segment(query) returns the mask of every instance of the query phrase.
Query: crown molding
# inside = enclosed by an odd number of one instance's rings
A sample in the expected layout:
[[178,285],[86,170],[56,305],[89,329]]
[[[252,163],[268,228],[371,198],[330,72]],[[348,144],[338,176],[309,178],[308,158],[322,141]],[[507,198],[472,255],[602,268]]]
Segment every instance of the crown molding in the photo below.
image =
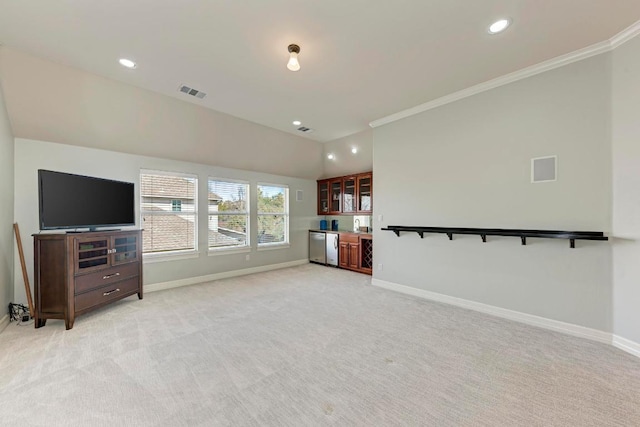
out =
[[612,50],[629,41],[640,34],[640,21],[638,21],[633,24],[624,30],[612,37],[609,41]]
[[394,122],[432,109],[493,89],[542,73],[610,51],[632,39],[640,34],[640,21],[637,22],[625,29],[608,40],[601,42],[592,45],[520,70],[447,95],[428,102],[370,122],[369,127],[374,128]]

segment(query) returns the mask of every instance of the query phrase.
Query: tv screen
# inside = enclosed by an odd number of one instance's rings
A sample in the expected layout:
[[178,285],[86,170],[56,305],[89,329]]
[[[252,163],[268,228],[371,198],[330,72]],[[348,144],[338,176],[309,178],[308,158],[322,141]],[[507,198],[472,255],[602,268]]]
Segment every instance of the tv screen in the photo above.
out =
[[121,226],[135,226],[134,183],[117,181],[45,170],[38,170],[39,194],[39,207],[40,229],[84,228],[88,227],[92,230],[98,227]]

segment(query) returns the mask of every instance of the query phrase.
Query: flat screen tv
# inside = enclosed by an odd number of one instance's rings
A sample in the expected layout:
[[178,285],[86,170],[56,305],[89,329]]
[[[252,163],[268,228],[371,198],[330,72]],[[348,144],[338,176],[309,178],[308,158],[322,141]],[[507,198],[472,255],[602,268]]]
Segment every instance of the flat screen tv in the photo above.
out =
[[39,217],[41,230],[88,228],[93,231],[98,227],[131,226],[135,225],[134,184],[131,183],[45,170],[38,170],[39,196]]

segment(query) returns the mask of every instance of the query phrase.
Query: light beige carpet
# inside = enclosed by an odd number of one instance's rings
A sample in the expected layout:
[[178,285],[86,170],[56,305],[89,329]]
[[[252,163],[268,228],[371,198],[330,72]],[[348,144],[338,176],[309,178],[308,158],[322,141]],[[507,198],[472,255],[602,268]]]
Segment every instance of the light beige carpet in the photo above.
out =
[[10,326],[0,335],[0,425],[23,426],[210,426],[415,425],[438,426],[640,426],[640,360],[613,347],[371,287],[368,276],[311,264],[304,266],[148,294],[141,302],[134,297],[77,319],[73,330],[65,331],[63,322],[49,320],[45,328]]

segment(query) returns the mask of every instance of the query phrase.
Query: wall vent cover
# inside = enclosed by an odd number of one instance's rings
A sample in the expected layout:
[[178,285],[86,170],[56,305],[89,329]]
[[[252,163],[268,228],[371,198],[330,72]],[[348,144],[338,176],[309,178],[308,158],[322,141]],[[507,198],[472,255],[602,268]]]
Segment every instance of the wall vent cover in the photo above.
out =
[[296,129],[299,131],[305,133],[310,133],[314,131],[315,130],[304,126],[302,126]]
[[536,158],[531,159],[531,182],[534,183],[557,181],[557,156],[553,156],[549,156]]
[[179,91],[186,94],[193,96],[199,99],[203,99],[206,95],[207,94],[203,92],[196,89],[194,89],[185,85],[181,85],[179,88]]

